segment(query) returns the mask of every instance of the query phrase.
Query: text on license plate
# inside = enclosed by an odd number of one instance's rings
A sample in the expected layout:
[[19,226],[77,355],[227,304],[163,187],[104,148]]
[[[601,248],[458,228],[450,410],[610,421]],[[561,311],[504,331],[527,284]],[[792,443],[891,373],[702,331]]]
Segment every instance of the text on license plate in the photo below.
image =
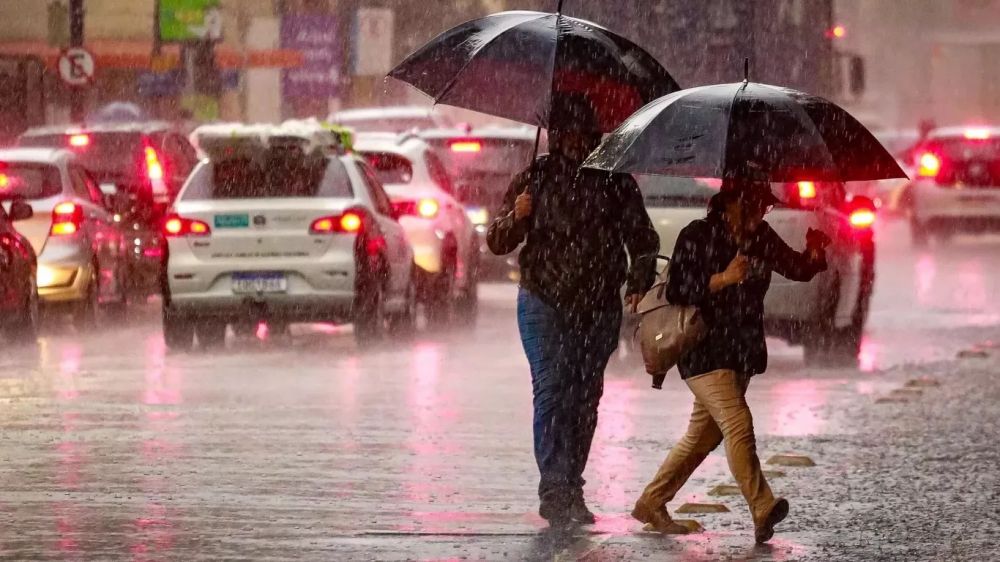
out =
[[253,272],[251,273],[234,273],[232,276],[232,289],[234,293],[268,293],[285,292],[287,289],[287,280],[285,274],[281,272]]

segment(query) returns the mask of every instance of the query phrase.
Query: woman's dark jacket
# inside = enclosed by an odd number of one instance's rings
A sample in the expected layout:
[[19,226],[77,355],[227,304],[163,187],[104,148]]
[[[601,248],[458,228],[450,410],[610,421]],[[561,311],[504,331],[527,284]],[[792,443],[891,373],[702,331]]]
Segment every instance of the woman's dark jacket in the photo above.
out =
[[750,275],[743,283],[729,286],[713,294],[709,292],[709,281],[712,275],[723,272],[736,255],[738,248],[721,214],[712,214],[708,218],[694,221],[681,231],[677,240],[670,265],[667,297],[671,303],[683,305],[697,305],[709,329],[705,338],[681,359],[678,366],[683,379],[721,369],[728,369],[751,375],[763,373],[767,366],[767,351],[764,336],[764,298],[770,284],[772,271],[794,281],[809,281],[818,273],[826,270],[825,252],[820,251],[820,259],[813,261],[805,254],[791,249],[767,223],[763,222],[744,244],[742,252],[750,261]]
[[[538,158],[531,166],[514,178],[497,213],[488,230],[487,241],[492,252],[500,256],[512,252],[524,241],[519,257],[521,286],[562,312],[602,310],[609,306],[621,306],[620,289],[627,280],[627,294],[644,294],[655,281],[655,256],[659,249],[659,238],[645,209],[642,196],[634,179],[628,174],[615,174],[585,169],[557,155],[547,155]],[[519,221],[514,219],[514,201],[526,188],[532,196],[532,215]],[[629,269],[626,247],[632,264]]]

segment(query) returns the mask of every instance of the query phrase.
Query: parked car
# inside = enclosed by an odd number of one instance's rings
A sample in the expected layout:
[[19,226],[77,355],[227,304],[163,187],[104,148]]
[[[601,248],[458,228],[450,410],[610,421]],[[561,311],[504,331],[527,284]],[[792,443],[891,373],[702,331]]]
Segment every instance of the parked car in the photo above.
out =
[[473,322],[477,310],[480,238],[461,203],[454,196],[454,183],[433,149],[417,135],[369,134],[356,137],[354,148],[369,164],[390,197],[393,209],[413,249],[418,275],[418,284],[421,301],[427,304],[428,320],[445,324],[453,319],[462,322]]
[[[860,196],[849,198],[842,183],[799,182],[788,184],[776,184],[772,187],[784,203],[767,215],[766,220],[787,243],[799,249],[804,248],[805,234],[810,227],[825,231],[834,241],[828,249],[829,270],[808,283],[792,282],[775,273],[765,301],[765,328],[768,334],[803,346],[806,363],[815,364],[856,359],[863,330],[867,320],[875,273],[875,247],[872,229],[875,218],[875,207],[870,199]],[[661,254],[670,256],[680,230],[692,221],[705,217],[709,199],[717,192],[718,182],[655,176],[636,176],[643,194],[646,206],[661,241]],[[624,335],[630,339],[636,318],[632,317],[630,326],[625,326]]]
[[916,175],[909,190],[910,225],[913,244],[919,247],[925,246],[931,237],[946,243],[955,233],[976,233],[1000,231],[1000,127],[947,127],[933,130],[915,151]]
[[392,216],[392,207],[374,172],[358,156],[329,151],[328,138],[321,142],[299,130],[259,127],[222,126],[202,132],[201,147],[210,156],[196,167],[164,221],[168,252],[163,291],[163,322],[167,347],[181,351],[192,347],[195,337],[203,348],[223,344],[228,323],[237,326],[255,325],[258,320],[282,324],[294,322],[354,323],[354,335],[361,346],[380,341],[386,328],[404,334],[414,329],[416,310],[413,255],[402,228]]
[[[455,196],[462,204],[480,236],[480,272],[483,276],[507,278],[516,278],[518,270],[517,252],[503,256],[496,256],[490,251],[485,242],[486,229],[494,214],[501,204],[506,191],[515,175],[528,167],[535,154],[536,129],[528,127],[483,127],[462,129],[436,129],[421,131],[418,135],[431,146],[446,168],[455,186]],[[537,151],[544,152],[544,143]]]
[[[38,288],[36,282],[37,263],[35,253],[29,241],[15,229],[15,222],[30,219],[34,213],[32,207],[20,198],[8,203],[9,212],[5,211],[4,206],[0,205],[0,332],[8,341],[23,342],[35,341],[38,332],[39,310]],[[6,174],[0,169],[0,194],[4,189],[4,185],[10,185],[9,180],[4,180]]]
[[199,158],[183,132],[166,122],[131,122],[123,123],[92,124],[86,127],[66,126],[31,129],[22,135],[19,141],[20,146],[66,148],[76,156],[77,162],[94,177],[104,194],[123,194],[115,201],[114,210],[128,234],[129,244],[128,279],[130,293],[140,300],[158,291],[164,245],[159,228],[164,210],[170,205]]
[[423,129],[446,128],[453,126],[450,120],[433,108],[416,106],[395,106],[352,109],[332,113],[329,117],[329,122],[334,123],[348,127],[359,133],[374,132],[385,132],[400,133]]
[[93,324],[99,309],[119,317],[124,314],[126,305],[127,258],[123,233],[107,206],[109,202],[96,183],[67,150],[46,148],[14,148],[0,151],[0,171],[5,188],[0,189],[0,200],[24,199],[34,208],[33,216],[18,223],[18,230],[28,239],[36,254],[38,263],[37,282],[41,303],[45,309],[70,312],[78,329],[85,329]]

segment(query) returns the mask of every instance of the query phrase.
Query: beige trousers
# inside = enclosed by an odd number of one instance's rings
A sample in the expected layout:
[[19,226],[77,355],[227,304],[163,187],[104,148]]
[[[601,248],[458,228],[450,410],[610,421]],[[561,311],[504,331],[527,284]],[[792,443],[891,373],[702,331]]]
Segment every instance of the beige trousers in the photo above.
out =
[[751,413],[744,397],[750,378],[730,370],[717,370],[685,380],[695,397],[694,405],[686,435],[671,450],[650,484],[645,489],[638,502],[655,509],[672,500],[697,467],[724,439],[726,454],[730,470],[749,506],[755,524],[762,523],[775,502],[774,496],[762,473],[757,453]]

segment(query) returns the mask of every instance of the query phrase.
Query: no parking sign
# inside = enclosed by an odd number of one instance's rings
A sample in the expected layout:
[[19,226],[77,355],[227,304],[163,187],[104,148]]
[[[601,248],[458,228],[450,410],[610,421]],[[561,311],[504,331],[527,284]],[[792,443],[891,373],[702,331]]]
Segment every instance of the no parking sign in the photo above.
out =
[[95,70],[95,64],[94,59],[91,53],[82,47],[72,47],[63,51],[58,61],[58,67],[60,78],[68,85],[75,87],[80,87],[88,85],[93,81]]

